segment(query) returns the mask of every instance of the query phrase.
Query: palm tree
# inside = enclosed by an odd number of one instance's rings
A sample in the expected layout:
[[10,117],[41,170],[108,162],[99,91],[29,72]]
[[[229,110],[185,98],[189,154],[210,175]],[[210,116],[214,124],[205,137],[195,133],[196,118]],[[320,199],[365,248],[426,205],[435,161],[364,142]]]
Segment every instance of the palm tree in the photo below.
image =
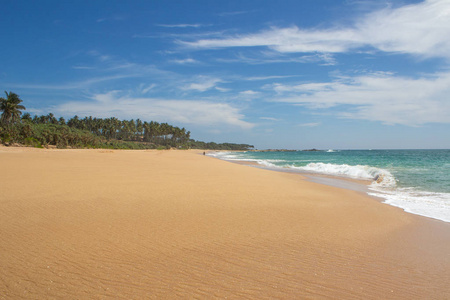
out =
[[46,117],[47,119],[47,123],[52,124],[58,124],[58,122],[56,118],[53,114],[54,113],[49,113]]
[[9,91],[9,95],[5,90],[6,98],[7,99],[0,97],[0,111],[2,111],[1,119],[1,123],[8,125],[17,121],[20,120],[20,115],[23,113],[19,110],[23,110],[27,109],[22,105],[19,105],[22,101],[17,94]]
[[29,113],[25,113],[24,115],[23,113],[21,120],[22,118],[22,121],[32,122],[33,120],[30,114]]
[[64,118],[62,117],[60,117],[58,123],[61,125],[66,125],[66,122]]
[[143,138],[144,124],[140,119],[137,119],[136,122],[136,136],[137,134],[136,140],[141,141],[142,141]]

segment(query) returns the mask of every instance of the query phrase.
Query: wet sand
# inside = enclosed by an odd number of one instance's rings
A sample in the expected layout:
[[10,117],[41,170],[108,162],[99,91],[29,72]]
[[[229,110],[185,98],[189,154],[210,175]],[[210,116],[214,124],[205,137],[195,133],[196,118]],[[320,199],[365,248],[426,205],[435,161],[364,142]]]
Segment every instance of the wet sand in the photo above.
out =
[[231,163],[200,155],[201,151],[50,150],[0,147],[0,299],[146,299],[183,298],[288,299],[329,298],[355,299],[450,299],[450,224],[406,213],[400,209],[383,204],[360,193],[307,181],[297,174],[275,172]]

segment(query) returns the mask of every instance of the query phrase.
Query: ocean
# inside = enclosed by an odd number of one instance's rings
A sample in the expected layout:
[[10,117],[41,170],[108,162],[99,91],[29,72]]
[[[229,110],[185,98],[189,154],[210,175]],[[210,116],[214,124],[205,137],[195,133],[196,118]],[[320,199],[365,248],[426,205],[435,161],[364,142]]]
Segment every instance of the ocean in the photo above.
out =
[[255,152],[251,151],[245,152],[225,152],[211,153],[210,155],[226,160],[248,161],[257,163],[262,167],[283,171],[288,170],[303,173],[320,174],[357,179],[372,180],[368,188],[368,194],[384,199],[384,203],[399,207],[410,213],[416,214],[440,220],[446,222],[450,222],[450,150],[329,150],[327,151],[297,151]]

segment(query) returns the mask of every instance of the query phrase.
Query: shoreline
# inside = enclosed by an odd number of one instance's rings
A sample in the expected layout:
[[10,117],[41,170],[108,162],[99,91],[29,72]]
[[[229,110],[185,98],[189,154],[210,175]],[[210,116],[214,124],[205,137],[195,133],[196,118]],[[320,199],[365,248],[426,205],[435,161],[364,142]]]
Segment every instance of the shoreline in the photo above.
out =
[[[402,209],[405,213],[412,214],[445,223],[450,224],[450,220],[448,218],[442,219],[443,216],[430,215],[428,212],[420,211],[413,211],[410,207],[392,203],[391,199],[386,196],[390,194],[393,190],[386,190],[375,188],[371,188],[371,185],[377,181],[375,180],[353,178],[348,176],[342,175],[325,174],[312,171],[301,170],[278,166],[271,166],[249,160],[239,160],[238,158],[228,159],[213,154],[209,156],[229,162],[253,167],[272,171],[296,174],[304,177],[309,181],[329,186],[351,190],[359,192],[384,204]],[[218,153],[222,152],[226,153],[235,151],[213,151],[210,153]]]
[[442,299],[449,295],[450,267],[450,226],[445,223],[403,212],[400,208],[384,205],[361,193],[307,181],[296,174],[251,168],[202,155],[200,150],[167,151],[147,150],[54,150],[26,148],[1,148],[0,161],[6,172],[0,175],[2,194],[0,198],[0,231],[4,241],[0,246],[0,298],[184,298],[272,298],[419,299]]
[[229,162],[234,163],[241,165],[249,166],[266,170],[295,174],[305,177],[309,181],[329,186],[357,191],[365,193],[369,192],[368,186],[372,183],[370,180],[364,180],[341,176],[336,176],[324,174],[314,173],[311,172],[294,170],[286,168],[274,168],[262,165],[255,162],[238,160],[228,160],[222,159],[215,157],[215,158]]

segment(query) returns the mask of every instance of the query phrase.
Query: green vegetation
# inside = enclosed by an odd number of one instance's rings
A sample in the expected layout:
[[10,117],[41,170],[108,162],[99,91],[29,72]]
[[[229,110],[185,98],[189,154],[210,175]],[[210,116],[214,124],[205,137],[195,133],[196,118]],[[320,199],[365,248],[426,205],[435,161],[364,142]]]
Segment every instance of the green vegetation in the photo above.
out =
[[253,149],[254,146],[246,144],[245,144],[223,143],[219,144],[212,142],[206,143],[201,141],[197,141],[191,140],[190,145],[190,147],[195,149],[216,150],[232,150],[230,151],[248,150]]
[[8,126],[18,121],[22,112],[19,110],[25,110],[24,106],[20,104],[22,101],[17,94],[11,92],[8,94],[5,90],[6,98],[0,98],[0,109],[2,113],[0,121],[3,126]]
[[190,139],[190,132],[183,128],[176,127],[166,123],[150,122],[138,120],[120,120],[113,117],[104,119],[88,117],[80,119],[77,115],[67,121],[62,116],[58,119],[52,114],[32,117],[28,112],[20,118],[25,107],[20,105],[22,101],[17,94],[4,92],[8,98],[0,98],[0,109],[2,113],[0,125],[0,142],[6,145],[16,143],[36,147],[47,147],[51,145],[61,148],[97,148],[120,149],[169,149],[173,148],[184,149],[239,150],[247,150],[254,147],[250,145],[226,143],[222,144],[207,143]]

